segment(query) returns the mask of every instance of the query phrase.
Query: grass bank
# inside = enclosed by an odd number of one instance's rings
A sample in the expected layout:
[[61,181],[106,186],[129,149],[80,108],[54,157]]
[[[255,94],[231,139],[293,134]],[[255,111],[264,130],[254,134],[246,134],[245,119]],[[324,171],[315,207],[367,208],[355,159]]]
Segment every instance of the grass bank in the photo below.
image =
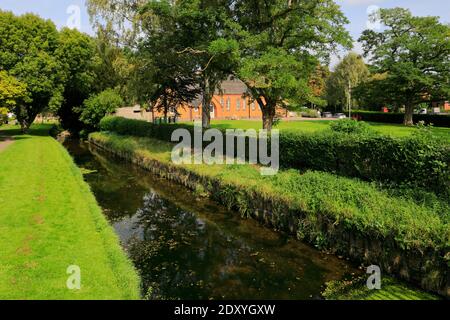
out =
[[[52,125],[34,125],[28,135],[20,135],[18,130],[10,127],[1,132],[13,136],[16,141],[0,154],[0,299],[139,299],[139,278],[132,264],[121,249],[118,238],[104,217],[93,195],[78,169],[65,149],[56,141],[47,134]],[[81,275],[81,290],[68,290],[66,283],[68,279],[67,268],[72,265],[80,266]]]
[[172,144],[155,139],[124,136],[104,132],[91,134],[89,138],[92,142],[141,165],[154,172],[188,186],[200,195],[208,195],[231,208],[236,209],[244,216],[257,218],[276,228],[296,234],[298,238],[309,242],[321,249],[330,249],[338,253],[342,253],[364,263],[379,264],[386,270],[418,284],[427,289],[438,291],[444,294],[448,273],[447,262],[450,243],[450,229],[448,212],[442,211],[442,205],[432,206],[424,203],[420,204],[404,198],[394,196],[372,184],[327,173],[310,171],[302,173],[296,170],[280,171],[277,175],[270,177],[261,176],[257,167],[248,165],[173,165],[170,160]]
[[325,299],[330,300],[437,300],[440,298],[426,292],[419,291],[390,277],[383,277],[381,283],[381,288],[379,289],[369,290],[366,285],[367,277],[358,277],[349,281],[341,280],[328,282],[325,289],[322,293]]

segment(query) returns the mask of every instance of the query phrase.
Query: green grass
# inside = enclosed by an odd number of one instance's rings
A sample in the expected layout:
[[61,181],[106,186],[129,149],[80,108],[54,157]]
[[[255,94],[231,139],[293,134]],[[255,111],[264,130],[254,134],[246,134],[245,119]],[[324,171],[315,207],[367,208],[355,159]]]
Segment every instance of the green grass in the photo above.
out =
[[[118,238],[104,216],[88,186],[83,180],[81,173],[63,147],[47,134],[51,125],[35,125],[28,135],[19,135],[17,130],[11,127],[4,128],[1,133],[15,136],[15,142],[0,153],[0,299],[139,299],[139,278],[131,262],[121,248]],[[69,290],[65,284],[69,276],[66,272],[69,265],[78,265],[81,270],[81,290]]]
[[[379,189],[373,184],[354,179],[337,176],[329,173],[310,171],[302,173],[297,170],[284,170],[273,176],[261,176],[258,167],[251,165],[193,165],[182,165],[192,171],[203,176],[219,179],[224,183],[259,192],[265,194],[269,199],[275,197],[290,202],[290,209],[296,209],[314,216],[319,212],[330,216],[337,221],[344,223],[362,232],[374,233],[383,236],[393,235],[398,244],[406,248],[442,248],[450,244],[450,230],[449,217],[442,208],[448,209],[447,204],[439,203],[432,205],[425,203],[416,203],[412,200],[390,195],[388,191]],[[117,150],[166,163],[171,163],[171,156],[172,144],[151,138],[142,138],[118,135],[110,133],[92,133],[90,137]]]
[[[328,129],[332,121],[328,120],[302,120],[300,121],[281,121],[276,127],[277,129],[307,132],[315,132]],[[370,122],[370,126],[379,133],[398,137],[402,137],[410,135],[417,129],[414,127],[408,127],[403,125],[378,123]],[[211,120],[212,127],[224,129],[231,129],[235,128],[246,129],[261,129],[262,125],[261,121],[245,120]],[[433,127],[431,130],[433,134],[449,142],[450,142],[450,128],[438,127]]]
[[383,276],[381,279],[381,289],[368,290],[366,283],[366,276],[348,281],[332,281],[327,283],[327,287],[322,294],[328,300],[439,300],[439,297],[411,287],[392,278]]

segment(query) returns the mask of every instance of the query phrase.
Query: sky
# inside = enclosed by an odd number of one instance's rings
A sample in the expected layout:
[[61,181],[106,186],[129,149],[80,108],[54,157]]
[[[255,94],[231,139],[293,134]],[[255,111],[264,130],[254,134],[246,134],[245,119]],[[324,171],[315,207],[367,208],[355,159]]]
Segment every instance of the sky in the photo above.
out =
[[[414,15],[423,16],[427,15],[440,16],[442,22],[450,23],[450,0],[335,0],[341,7],[344,13],[351,22],[347,27],[355,43],[362,31],[367,28],[368,18],[368,10],[374,6],[384,8],[401,7],[410,9]],[[5,10],[12,11],[16,14],[22,14],[28,12],[32,12],[37,14],[44,18],[53,20],[57,27],[72,26],[76,25],[81,31],[91,34],[93,33],[89,20],[85,4],[86,0],[0,0],[0,9]],[[356,43],[353,51],[361,52],[360,46]],[[338,57],[333,57],[331,65],[336,64]]]

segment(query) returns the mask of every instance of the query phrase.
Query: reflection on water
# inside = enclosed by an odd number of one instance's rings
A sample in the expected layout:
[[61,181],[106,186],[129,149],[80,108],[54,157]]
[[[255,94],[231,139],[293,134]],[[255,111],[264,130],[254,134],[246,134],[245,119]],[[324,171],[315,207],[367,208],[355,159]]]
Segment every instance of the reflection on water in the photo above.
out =
[[307,299],[319,297],[323,284],[327,281],[340,278],[355,271],[351,266],[333,256],[324,254],[287,236],[270,230],[251,220],[242,220],[238,214],[229,211],[208,200],[196,198],[189,190],[152,175],[145,171],[77,141],[66,141],[65,145],[77,163],[85,172],[85,179],[90,185],[105,214],[114,227],[142,278],[142,293],[146,298],[185,299]]

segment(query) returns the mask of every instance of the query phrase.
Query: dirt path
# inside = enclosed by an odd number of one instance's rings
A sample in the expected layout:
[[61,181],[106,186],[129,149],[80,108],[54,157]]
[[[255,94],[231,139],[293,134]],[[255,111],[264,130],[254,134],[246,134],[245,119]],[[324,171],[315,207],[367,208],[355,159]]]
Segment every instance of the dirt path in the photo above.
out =
[[1,136],[0,134],[0,152],[7,148],[10,145],[14,142],[13,138],[6,136]]

